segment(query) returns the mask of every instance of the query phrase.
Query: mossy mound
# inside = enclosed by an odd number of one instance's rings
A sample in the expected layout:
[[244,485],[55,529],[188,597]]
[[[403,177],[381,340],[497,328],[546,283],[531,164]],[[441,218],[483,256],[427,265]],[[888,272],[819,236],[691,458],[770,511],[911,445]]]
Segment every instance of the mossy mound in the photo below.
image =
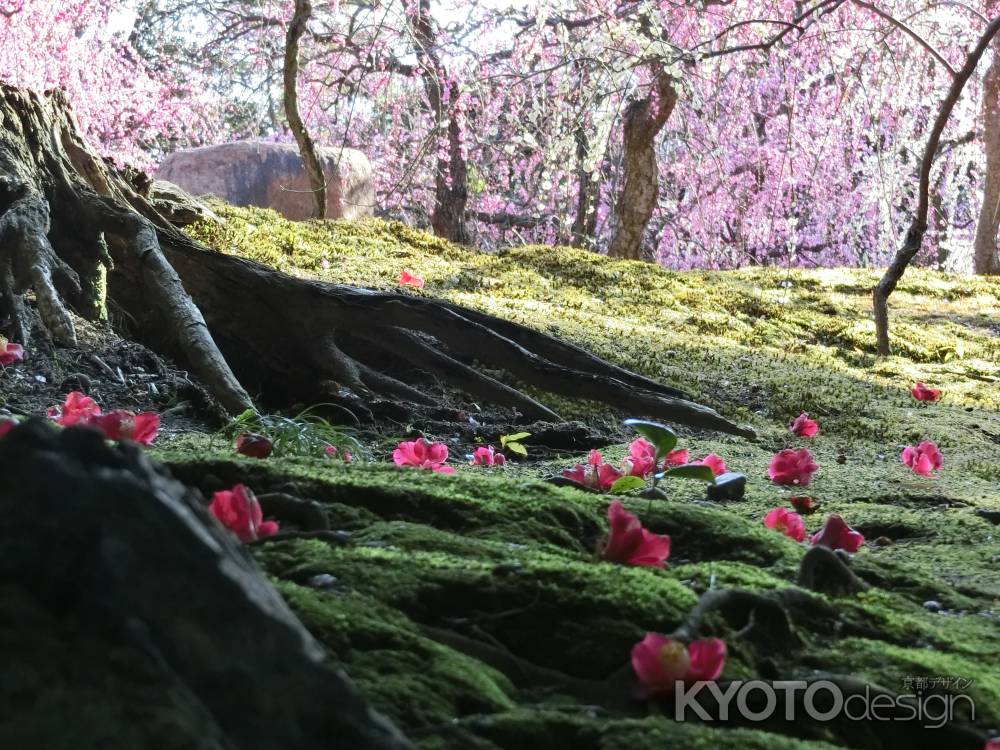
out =
[[[698,457],[714,451],[750,477],[744,501],[708,504],[698,483],[671,482],[668,501],[625,500],[651,530],[673,537],[669,569],[631,569],[597,561],[594,550],[606,528],[607,497],[544,484],[537,479],[583,459],[576,455],[494,471],[462,466],[454,478],[377,464],[342,465],[320,459],[243,460],[213,441],[188,436],[156,451],[183,479],[207,489],[243,480],[260,492],[281,490],[322,503],[334,528],[352,532],[351,544],[336,547],[317,540],[288,540],[258,547],[258,558],[304,622],[383,710],[425,748],[589,748],[890,746],[884,736],[841,723],[795,723],[737,729],[673,721],[623,697],[597,709],[573,693],[497,667],[497,652],[525,667],[565,675],[569,686],[603,680],[626,666],[630,647],[648,630],[671,632],[707,589],[743,589],[782,598],[793,627],[795,641],[749,639],[723,617],[710,617],[705,631],[730,643],[725,678],[802,679],[821,673],[846,674],[903,693],[914,680],[930,680],[925,692],[970,696],[976,714],[957,713],[984,734],[1000,729],[1000,531],[1000,282],[914,270],[891,299],[896,357],[876,360],[869,292],[876,274],[855,270],[762,270],[680,273],[564,248],[527,247],[489,255],[448,244],[404,226],[377,221],[294,224],[266,211],[215,206],[227,224],[196,226],[194,232],[211,245],[299,274],[375,288],[393,288],[403,267],[426,276],[428,293],[558,334],[611,360],[678,387],[758,431],[758,442],[689,432],[681,440]],[[804,547],[762,526],[763,515],[793,494],[767,482],[766,465],[779,448],[808,445],[822,467],[809,491],[822,508],[806,522],[813,532],[828,512],[839,512],[870,541],[851,566],[872,588],[852,596],[825,596],[794,585]],[[935,439],[946,457],[940,478],[913,475],[898,459],[903,445]],[[605,424],[621,415],[535,393],[563,414]],[[803,409],[821,422],[821,434],[810,442],[791,437],[786,426]],[[917,378],[945,392],[941,404],[919,405],[908,393]],[[626,448],[620,443],[604,451],[616,463]],[[465,641],[441,642],[440,631],[459,633]],[[480,654],[461,646],[471,641],[489,647]]]

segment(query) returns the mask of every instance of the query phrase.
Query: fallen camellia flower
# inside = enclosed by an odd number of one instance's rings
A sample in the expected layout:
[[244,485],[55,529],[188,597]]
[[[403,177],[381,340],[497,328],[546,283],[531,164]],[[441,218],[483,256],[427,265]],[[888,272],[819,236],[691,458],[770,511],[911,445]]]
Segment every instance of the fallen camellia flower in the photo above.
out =
[[17,426],[17,422],[13,419],[5,418],[0,420],[0,437],[2,437],[12,430],[13,428]]
[[506,462],[506,458],[503,453],[495,451],[492,446],[480,446],[474,452],[471,457],[471,464],[481,466],[503,466]]
[[235,534],[240,541],[245,543],[276,534],[280,528],[276,521],[263,521],[262,511],[259,502],[251,490],[243,484],[237,484],[229,490],[215,492],[208,509],[224,526]]
[[644,438],[640,437],[633,441],[629,446],[629,454],[623,461],[623,468],[628,476],[646,477],[656,469],[656,449],[654,445]]
[[943,457],[936,443],[926,439],[916,446],[906,446],[901,455],[902,461],[914,472],[923,476],[932,477],[936,476],[933,471],[941,469],[943,462]]
[[125,410],[114,410],[103,414],[94,414],[84,423],[95,427],[104,433],[105,437],[111,440],[131,440],[144,445],[151,445],[158,434],[161,420],[159,415],[154,412],[143,412],[138,414]]
[[583,486],[602,491],[608,491],[615,482],[625,474],[609,464],[604,463],[601,451],[591,450],[587,465],[577,465],[571,469],[563,470],[563,476]]
[[797,436],[811,438],[815,436],[819,431],[819,427],[817,422],[809,417],[806,412],[802,412],[793,422],[789,428],[792,433]]
[[806,530],[804,521],[799,514],[782,507],[776,507],[766,514],[763,522],[766,527],[780,532],[799,543],[805,539]]
[[401,273],[398,284],[406,286],[410,286],[419,289],[423,289],[425,285],[425,279],[419,275],[415,274],[408,270],[403,270]]
[[94,399],[78,391],[72,391],[67,396],[63,404],[57,407],[52,407],[47,410],[47,415],[62,426],[66,427],[81,423],[89,423],[91,418],[101,414],[101,409]]
[[[327,456],[335,459],[338,454],[338,448],[333,445],[326,445],[324,451]],[[344,463],[353,463],[353,455],[351,451],[345,448],[340,454]]]
[[408,466],[427,469],[440,473],[454,473],[455,469],[444,464],[450,452],[444,443],[436,443],[430,444],[422,437],[414,441],[402,441],[393,453],[394,463],[399,466]]
[[798,514],[812,514],[818,509],[818,505],[811,496],[793,496],[788,499]]
[[918,381],[915,386],[911,390],[911,394],[916,400],[924,402],[936,402],[940,400],[942,392],[940,389],[935,389],[927,387],[923,382]]
[[670,552],[671,542],[670,537],[653,534],[643,527],[635,515],[627,511],[619,500],[614,500],[608,507],[609,534],[601,554],[602,559],[625,565],[658,567],[662,568],[666,566],[665,562]]
[[0,336],[0,366],[8,366],[23,361],[24,357],[24,351],[22,345],[8,342],[4,337]]
[[812,455],[808,449],[802,448],[800,449],[784,449],[780,451],[773,457],[768,470],[768,475],[775,484],[784,485],[806,486],[811,483],[812,477],[819,467],[815,462]]
[[235,450],[242,455],[255,458],[262,459],[269,457],[273,451],[273,442],[266,436],[254,433],[243,432],[238,435],[235,442]]
[[727,472],[727,468],[724,459],[716,454],[711,453],[704,458],[696,463],[702,465],[709,466],[712,470],[715,476],[721,475]]
[[668,453],[665,458],[665,466],[679,466],[687,464],[690,460],[690,451],[687,449],[675,449]]
[[831,514],[828,518],[822,529],[813,535],[810,540],[812,545],[818,545],[827,547],[833,550],[842,549],[850,553],[856,552],[864,542],[864,538],[862,534],[850,528],[841,516],[837,514]]
[[688,684],[702,681],[715,681],[721,676],[725,663],[727,651],[724,641],[714,638],[696,640],[686,646],[679,641],[657,633],[647,633],[643,640],[633,646],[631,653],[631,664],[639,682],[640,697],[670,694],[675,690],[678,680]]

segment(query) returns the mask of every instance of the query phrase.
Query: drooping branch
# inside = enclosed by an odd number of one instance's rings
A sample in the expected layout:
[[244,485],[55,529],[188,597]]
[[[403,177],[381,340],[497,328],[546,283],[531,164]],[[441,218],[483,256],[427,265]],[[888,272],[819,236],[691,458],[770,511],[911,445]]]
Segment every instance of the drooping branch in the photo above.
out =
[[316,206],[315,218],[322,219],[326,217],[327,198],[326,179],[316,151],[314,142],[301,117],[298,106],[297,83],[299,67],[299,43],[312,12],[311,0],[295,0],[294,13],[287,30],[284,54],[283,77],[283,103],[287,120],[297,143],[311,186]]
[[957,102],[987,48],[1000,29],[1000,16],[992,20],[967,58],[963,66],[954,77],[948,92],[941,104],[926,145],[920,166],[917,209],[908,230],[903,244],[874,290],[873,299],[878,355],[885,356],[891,354],[888,313],[888,298],[895,289],[909,264],[921,249],[927,227],[930,196],[930,175],[943,131]]

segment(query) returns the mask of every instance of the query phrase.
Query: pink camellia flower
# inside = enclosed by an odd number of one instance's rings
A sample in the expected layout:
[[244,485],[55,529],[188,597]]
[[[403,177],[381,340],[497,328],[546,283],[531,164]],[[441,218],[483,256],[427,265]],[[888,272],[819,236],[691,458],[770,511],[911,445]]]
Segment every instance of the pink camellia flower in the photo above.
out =
[[235,442],[235,450],[242,455],[255,458],[262,459],[269,457],[273,451],[273,443],[268,437],[254,433],[243,432],[238,435]]
[[401,273],[398,284],[406,286],[411,286],[418,289],[423,289],[425,285],[425,279],[419,275],[415,274],[405,268]]
[[806,412],[802,412],[793,422],[790,426],[790,431],[795,435],[799,437],[813,438],[819,431],[818,423],[814,420],[810,419]]
[[775,484],[786,485],[807,486],[811,482],[813,474],[818,470],[819,466],[815,462],[812,455],[808,449],[783,449],[773,457],[768,470],[768,475]]
[[637,517],[627,511],[619,500],[613,500],[608,509],[609,534],[601,554],[604,560],[625,565],[657,567],[666,567],[665,559],[669,556],[671,544],[670,537],[653,534],[643,527]]
[[922,382],[918,381],[915,386],[911,389],[911,394],[916,400],[924,402],[936,402],[940,400],[942,392],[940,389],[929,388]]
[[681,642],[657,633],[647,633],[643,640],[633,646],[631,653],[631,664],[639,682],[639,691],[643,697],[671,694],[675,689],[677,682],[692,683],[700,681],[714,681],[720,677],[724,668],[727,650],[724,642],[715,638],[697,640],[686,646]]
[[158,434],[161,420],[159,415],[154,412],[143,412],[138,414],[125,410],[114,410],[108,413],[92,415],[86,422],[100,430],[109,440],[131,440],[144,445],[150,445]]
[[16,420],[5,418],[0,419],[0,437],[2,437],[12,430],[17,424]]
[[24,351],[22,345],[8,342],[4,337],[0,336],[0,366],[8,366],[23,361],[24,357]]
[[641,437],[632,442],[629,446],[629,454],[623,461],[623,469],[628,476],[646,477],[656,469],[656,450],[652,443]]
[[471,465],[488,466],[503,466],[506,462],[505,454],[495,451],[492,446],[480,446],[472,453]]
[[821,545],[834,550],[843,549],[850,553],[856,552],[864,542],[864,538],[862,534],[850,528],[839,514],[831,514],[820,531],[812,535],[810,540],[812,545]]
[[764,524],[767,528],[779,531],[795,541],[800,542],[804,540],[806,532],[805,523],[801,516],[782,507],[776,507],[766,514]]
[[424,438],[420,438],[415,441],[402,441],[393,453],[394,463],[399,466],[409,466],[427,469],[440,473],[454,473],[455,469],[444,464],[449,454],[447,446],[443,443],[435,443],[429,444]]
[[712,453],[701,460],[695,463],[707,466],[711,468],[715,476],[718,476],[727,472],[727,468],[724,459],[716,454]]
[[616,469],[609,464],[604,463],[602,454],[596,450],[592,450],[589,455],[587,465],[576,465],[573,469],[563,470],[563,476],[586,487],[603,491],[607,491],[624,473]]
[[690,451],[687,449],[676,449],[671,451],[666,455],[664,463],[666,467],[674,466],[678,466],[686,464],[690,461]]
[[943,457],[936,443],[926,439],[917,446],[906,446],[901,455],[902,461],[916,473],[928,477],[934,477],[933,471],[941,469],[943,462]]
[[808,496],[793,496],[788,499],[798,514],[812,514],[817,510],[818,506],[814,499]]
[[215,492],[208,509],[225,527],[231,531],[244,543],[276,534],[280,528],[275,521],[263,521],[262,512],[259,502],[251,490],[243,484],[237,484],[229,490]]
[[62,406],[48,408],[47,412],[48,416],[62,426],[70,426],[80,423],[89,423],[93,416],[101,415],[101,409],[93,399],[78,391],[69,392]]
[[987,741],[984,747],[984,750],[1000,750],[1000,738],[995,738]]
[[[331,458],[336,458],[338,454],[338,448],[333,445],[326,445],[324,451],[327,456]],[[351,451],[345,448],[340,454],[344,463],[353,463],[353,455]],[[443,472],[447,474],[451,472]]]

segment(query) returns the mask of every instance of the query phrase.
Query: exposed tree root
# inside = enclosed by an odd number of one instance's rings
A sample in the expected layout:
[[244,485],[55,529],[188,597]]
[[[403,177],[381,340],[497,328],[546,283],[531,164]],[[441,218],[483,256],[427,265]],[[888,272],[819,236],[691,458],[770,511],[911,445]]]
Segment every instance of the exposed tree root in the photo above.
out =
[[799,586],[815,591],[840,595],[857,593],[868,589],[869,585],[855,574],[841,555],[826,547],[817,545],[810,548],[802,558],[797,582]]
[[778,599],[743,590],[729,589],[709,590],[703,594],[682,625],[672,633],[671,637],[687,642],[697,639],[701,634],[705,619],[710,613],[719,612],[732,627],[736,628],[738,636],[764,642],[779,643],[786,647],[798,643],[798,639],[793,630],[785,607]]
[[123,172],[96,156],[80,135],[67,102],[58,94],[43,97],[0,85],[0,117],[7,125],[0,137],[0,292],[11,335],[26,340],[21,292],[33,288],[43,321],[57,341],[73,341],[72,323],[66,304],[89,318],[99,314],[101,265],[109,272],[109,299],[129,322],[129,334],[156,350],[188,364],[227,410],[240,411],[253,405],[247,389],[277,407],[311,401],[333,401],[358,420],[370,419],[379,403],[435,404],[430,395],[386,371],[389,362],[404,372],[419,370],[473,398],[516,410],[525,420],[558,420],[558,414],[514,387],[476,369],[477,364],[543,391],[607,404],[630,413],[753,438],[753,432],[688,399],[685,394],[628,371],[536,330],[441,301],[293,278],[258,264],[204,249],[172,225],[147,197],[150,186],[145,176]]

